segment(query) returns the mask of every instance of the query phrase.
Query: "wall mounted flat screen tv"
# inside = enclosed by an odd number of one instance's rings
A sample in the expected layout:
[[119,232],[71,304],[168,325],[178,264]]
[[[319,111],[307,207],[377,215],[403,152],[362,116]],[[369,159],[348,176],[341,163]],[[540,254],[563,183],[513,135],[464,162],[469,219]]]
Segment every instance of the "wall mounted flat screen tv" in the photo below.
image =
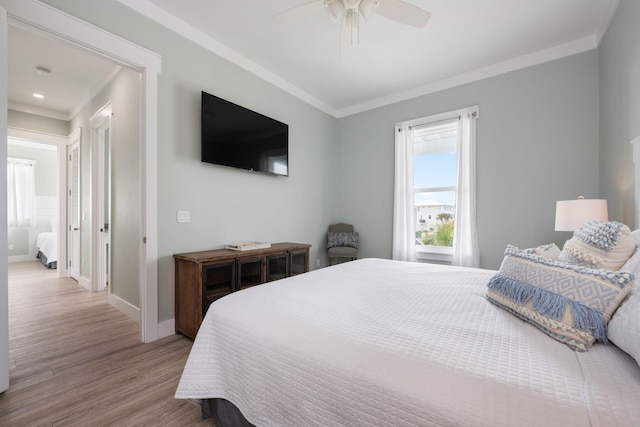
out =
[[288,125],[202,91],[201,136],[201,157],[204,162],[278,175],[288,176]]

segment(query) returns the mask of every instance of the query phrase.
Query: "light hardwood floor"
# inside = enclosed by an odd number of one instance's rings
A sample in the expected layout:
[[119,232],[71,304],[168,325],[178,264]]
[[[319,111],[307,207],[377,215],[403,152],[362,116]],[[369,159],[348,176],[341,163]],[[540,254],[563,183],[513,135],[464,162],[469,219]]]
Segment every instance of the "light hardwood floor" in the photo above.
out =
[[200,407],[189,402],[172,398],[192,344],[190,340],[178,334],[149,344],[140,343],[139,325],[109,305],[106,292],[92,293],[85,290],[71,279],[57,279],[55,270],[48,270],[37,262],[9,263],[9,326],[10,388],[0,395],[0,426],[212,426],[213,420],[201,421]]

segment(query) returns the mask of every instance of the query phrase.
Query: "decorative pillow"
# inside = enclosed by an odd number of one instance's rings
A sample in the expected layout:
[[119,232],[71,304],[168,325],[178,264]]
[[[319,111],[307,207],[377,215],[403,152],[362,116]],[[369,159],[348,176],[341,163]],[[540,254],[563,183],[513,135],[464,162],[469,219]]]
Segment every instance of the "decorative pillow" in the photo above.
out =
[[607,334],[610,341],[634,358],[640,366],[640,290],[638,284],[634,284],[628,298],[624,300],[613,316],[608,325],[608,329]]
[[[614,314],[608,325],[608,330],[607,334],[610,341],[634,358],[640,366],[640,285],[635,283],[626,299],[621,304]],[[640,275],[640,247],[640,230],[633,230],[632,235],[636,244],[636,250],[633,256],[623,266],[622,270],[631,272],[637,276]]]
[[531,254],[509,245],[506,250],[504,259],[498,273],[490,279],[486,296],[489,301],[532,324],[552,337],[577,351],[588,351],[596,339],[607,343],[607,323],[618,306],[629,292],[635,276],[630,273],[593,269],[545,258]]
[[539,256],[544,258],[556,260],[558,259],[561,252],[557,245],[554,242],[549,244],[545,244],[535,248],[530,248],[525,250],[527,253]]
[[628,227],[620,222],[589,221],[574,232],[574,236],[566,242],[558,260],[574,264],[597,269],[619,270],[632,255],[635,248],[635,242]]
[[338,247],[343,247],[347,246],[352,247],[357,249],[359,245],[359,232],[328,232],[328,237],[327,248]]

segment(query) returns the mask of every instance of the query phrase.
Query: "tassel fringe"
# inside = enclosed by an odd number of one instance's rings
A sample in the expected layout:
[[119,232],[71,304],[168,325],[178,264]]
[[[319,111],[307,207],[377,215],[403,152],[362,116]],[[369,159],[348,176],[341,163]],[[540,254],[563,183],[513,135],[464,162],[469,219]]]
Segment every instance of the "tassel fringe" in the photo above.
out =
[[557,321],[561,321],[568,305],[570,307],[574,327],[579,330],[590,330],[596,339],[607,343],[606,324],[603,314],[593,309],[566,297],[514,279],[498,274],[489,281],[488,287],[515,302],[523,305],[531,301],[533,310]]

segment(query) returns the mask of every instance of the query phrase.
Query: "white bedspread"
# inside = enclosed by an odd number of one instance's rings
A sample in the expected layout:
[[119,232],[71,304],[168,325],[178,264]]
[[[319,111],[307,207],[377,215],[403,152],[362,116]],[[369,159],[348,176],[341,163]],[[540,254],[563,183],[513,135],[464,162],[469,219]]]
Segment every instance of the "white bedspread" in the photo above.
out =
[[46,257],[48,263],[56,262],[58,257],[58,250],[57,233],[53,232],[44,232],[38,234],[37,241],[37,246],[39,251],[43,253]]
[[198,334],[176,392],[176,398],[226,398],[238,406],[248,420],[258,426],[454,426],[623,426],[640,425],[640,367],[627,355],[613,346],[597,345],[588,353],[577,353],[514,316],[488,302],[484,297],[487,282],[495,272],[491,271],[368,259],[338,265],[241,291],[218,300],[210,308]]

